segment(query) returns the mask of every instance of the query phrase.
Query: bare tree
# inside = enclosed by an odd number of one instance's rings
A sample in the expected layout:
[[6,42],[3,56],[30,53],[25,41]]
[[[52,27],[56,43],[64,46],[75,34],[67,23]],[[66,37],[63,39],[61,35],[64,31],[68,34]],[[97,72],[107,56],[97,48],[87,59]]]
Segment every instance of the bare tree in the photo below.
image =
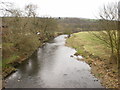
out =
[[120,45],[120,41],[119,43],[120,35],[120,31],[118,29],[118,23],[119,25],[118,20],[118,4],[116,3],[112,4],[114,3],[111,3],[107,5],[104,5],[99,14],[99,15],[101,19],[99,22],[100,23],[99,26],[103,28],[101,29],[105,29],[102,31],[100,31],[100,32],[96,34],[97,33],[93,33],[96,37],[100,39],[105,45],[111,49],[111,55],[110,62],[116,62],[118,65],[118,59],[119,61],[120,52],[119,54],[120,48],[119,49]]
[[37,13],[36,14],[37,6],[38,5],[28,4],[30,5],[26,5],[25,8],[25,13],[27,17],[36,17]]

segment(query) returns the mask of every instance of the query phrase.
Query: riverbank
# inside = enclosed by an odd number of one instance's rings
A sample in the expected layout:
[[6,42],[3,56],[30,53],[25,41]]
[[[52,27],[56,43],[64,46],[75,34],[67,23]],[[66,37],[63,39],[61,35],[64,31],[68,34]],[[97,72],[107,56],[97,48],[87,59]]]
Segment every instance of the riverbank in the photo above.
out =
[[25,61],[35,52],[36,52],[36,50],[40,47],[44,46],[45,42],[47,42],[51,40],[59,35],[61,35],[61,33],[59,34],[60,33],[55,33],[54,36],[48,39],[43,41],[40,43],[40,41],[38,41],[39,43],[35,46],[34,50],[33,48],[30,52],[26,52],[28,53],[23,55],[24,54],[20,53],[15,52],[17,53],[11,56],[5,60],[2,61],[2,79],[4,79],[13,73],[17,71],[17,67],[19,67],[19,65]]
[[44,45],[44,44],[39,45],[41,46],[36,47],[36,49],[32,50],[34,51],[29,52],[25,55],[20,55],[20,54],[15,56],[14,54],[14,56],[7,59],[5,63],[3,60],[2,65],[3,63],[2,68],[2,78],[4,79],[5,78],[17,70],[17,67],[31,56],[38,48]]
[[81,55],[85,58],[81,60],[83,60],[88,63],[91,67],[92,70],[91,70],[94,75],[98,78],[99,78],[103,86],[105,86],[107,88],[118,88],[118,72],[117,65],[112,63],[110,65],[109,62],[108,62],[110,58],[109,52],[110,52],[109,48],[107,48],[97,39],[90,33],[86,32],[81,32],[73,34],[70,38],[67,39],[66,44],[68,46],[72,47],[76,49],[77,53],[74,54],[77,55]]

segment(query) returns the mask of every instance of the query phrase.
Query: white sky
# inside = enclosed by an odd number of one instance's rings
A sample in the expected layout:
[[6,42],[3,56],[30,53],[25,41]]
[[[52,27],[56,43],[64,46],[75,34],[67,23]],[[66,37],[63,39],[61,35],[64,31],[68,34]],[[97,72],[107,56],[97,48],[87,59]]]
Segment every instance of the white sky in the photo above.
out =
[[9,2],[14,2],[17,7],[23,8],[25,5],[30,3],[35,4],[38,6],[38,10],[39,16],[45,16],[47,15],[53,17],[75,17],[90,18],[95,18],[95,16],[97,16],[98,11],[100,7],[101,7],[105,4],[112,2],[116,2],[119,0],[0,0],[0,1]]

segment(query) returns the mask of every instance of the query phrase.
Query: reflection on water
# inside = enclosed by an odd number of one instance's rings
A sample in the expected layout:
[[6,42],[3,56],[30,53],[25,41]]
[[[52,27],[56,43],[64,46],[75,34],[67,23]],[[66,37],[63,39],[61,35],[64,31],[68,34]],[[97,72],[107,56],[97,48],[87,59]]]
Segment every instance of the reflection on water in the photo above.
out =
[[99,81],[95,81],[96,78],[90,73],[90,69],[89,65],[84,62],[80,61],[77,61],[76,58],[72,57],[69,56],[73,55],[76,51],[74,49],[67,47],[64,45],[66,39],[64,38],[68,36],[66,35],[61,35],[57,37],[56,37],[52,42],[46,43],[44,47],[38,49],[38,51],[36,52],[26,61],[19,67],[18,71],[13,74],[6,79],[7,82],[6,87],[15,88],[25,88],[23,87],[30,88],[97,88],[102,87]]

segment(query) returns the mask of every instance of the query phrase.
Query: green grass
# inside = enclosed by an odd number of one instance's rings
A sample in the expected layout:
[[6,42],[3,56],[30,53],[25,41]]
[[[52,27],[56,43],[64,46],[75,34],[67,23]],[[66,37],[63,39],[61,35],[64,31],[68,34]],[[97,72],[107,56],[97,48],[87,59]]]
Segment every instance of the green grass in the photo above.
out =
[[16,60],[20,57],[16,55],[14,55],[6,59],[2,60],[2,66],[3,68],[11,66],[9,65],[13,63],[15,62],[16,62]]
[[11,43],[4,43],[3,42],[2,47],[11,47],[15,44]]
[[[82,55],[86,57],[87,57],[87,54],[84,52],[86,51],[95,56],[98,56],[104,59],[108,59],[110,54],[110,50],[103,44],[103,42],[96,38],[92,33],[88,32],[80,32],[78,33],[74,33],[72,37],[71,35],[71,37],[67,39],[67,46],[70,46],[76,49],[78,54]],[[99,33],[95,31],[94,33],[98,34],[96,33]]]
[[6,59],[3,59],[2,62],[2,73],[3,77],[5,77],[11,73],[11,72],[17,70],[13,67],[12,63],[13,65],[15,61],[16,63],[19,57],[20,56],[18,56],[14,54],[15,55],[13,55],[10,57]]

